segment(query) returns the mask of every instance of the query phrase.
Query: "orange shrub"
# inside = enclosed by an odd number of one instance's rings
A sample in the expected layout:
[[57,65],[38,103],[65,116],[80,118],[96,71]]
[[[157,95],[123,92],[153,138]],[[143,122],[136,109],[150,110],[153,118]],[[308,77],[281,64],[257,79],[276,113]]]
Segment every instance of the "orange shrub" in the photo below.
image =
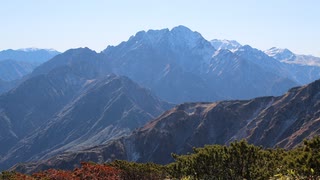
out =
[[81,168],[77,168],[72,171],[59,170],[51,169],[37,173],[33,173],[32,177],[36,179],[41,179],[60,180],[106,180],[104,179],[113,180],[120,180],[121,170],[119,170],[113,167],[107,166],[109,165],[92,164],[88,163],[81,163]]

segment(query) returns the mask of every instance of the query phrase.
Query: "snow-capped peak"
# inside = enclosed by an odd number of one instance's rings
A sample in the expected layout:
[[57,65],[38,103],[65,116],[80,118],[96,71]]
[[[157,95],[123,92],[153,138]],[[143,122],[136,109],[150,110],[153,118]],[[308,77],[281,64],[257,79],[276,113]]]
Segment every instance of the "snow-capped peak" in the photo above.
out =
[[30,48],[25,48],[17,49],[18,51],[31,52],[41,50],[38,48],[32,47]]
[[30,48],[21,48],[16,50],[18,51],[29,52],[42,51],[42,50],[50,52],[58,52],[54,49],[43,49],[32,47]]
[[291,52],[291,51],[287,49],[284,49],[273,47],[269,49],[264,51],[267,55],[276,59],[280,61],[293,61],[295,58],[295,54]]
[[292,64],[297,64],[311,66],[320,66],[320,58],[308,55],[301,55],[295,54],[289,50],[288,49],[284,49],[273,47],[269,49],[264,51],[267,55],[283,63]]
[[211,45],[216,49],[227,49],[231,51],[234,51],[242,46],[241,44],[234,40],[228,40],[224,39],[222,40],[216,39],[214,39],[210,41]]

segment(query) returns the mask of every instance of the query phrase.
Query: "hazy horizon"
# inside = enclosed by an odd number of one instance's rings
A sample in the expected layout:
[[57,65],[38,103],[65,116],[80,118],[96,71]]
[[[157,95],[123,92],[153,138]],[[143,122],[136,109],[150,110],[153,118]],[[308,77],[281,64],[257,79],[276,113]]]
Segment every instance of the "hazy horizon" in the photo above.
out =
[[216,39],[222,39],[235,40],[244,45],[246,44],[264,51],[272,47],[287,48],[298,54],[308,54],[320,56],[320,36],[315,36],[320,30],[320,26],[317,22],[320,16],[318,9],[320,2],[315,0],[303,1],[278,1],[274,0],[262,2],[257,2],[253,0],[237,1],[211,1],[207,0],[195,1],[184,1],[178,0],[173,2],[166,0],[159,2],[150,2],[145,0],[135,1],[123,1],[109,2],[101,0],[85,1],[64,1],[60,0],[43,2],[39,0],[23,1],[14,0],[0,3],[1,24],[5,25],[0,30],[0,37],[1,41],[0,50],[27,48],[31,47],[42,48],[52,48],[62,52],[70,48],[87,47],[98,52],[104,49],[109,45],[116,45],[126,40],[137,32],[142,30],[172,28],[179,25],[183,25],[202,34],[207,40]]

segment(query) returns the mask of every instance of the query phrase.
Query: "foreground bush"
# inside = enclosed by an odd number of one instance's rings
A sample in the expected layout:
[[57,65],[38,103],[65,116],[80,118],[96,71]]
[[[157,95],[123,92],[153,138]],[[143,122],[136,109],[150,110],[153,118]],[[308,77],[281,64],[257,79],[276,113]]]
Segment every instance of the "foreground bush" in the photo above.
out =
[[121,178],[125,180],[160,180],[165,179],[168,175],[167,171],[165,167],[157,164],[151,163],[140,163],[130,162],[117,160],[107,165],[109,165],[116,168],[121,170]]
[[194,154],[178,156],[179,155],[173,155],[176,161],[168,166],[171,168],[171,175],[176,178],[189,177],[197,179],[209,179],[213,178],[220,179],[267,179],[275,174],[275,168],[280,164],[276,161],[277,156],[269,150],[264,150],[260,147],[247,144],[245,141],[231,143],[230,146],[222,146],[218,145],[206,146],[203,148],[198,148],[194,149]]
[[172,155],[175,161],[167,166],[171,177],[180,179],[184,178],[193,179],[270,179],[320,179],[320,137],[316,137],[310,140],[305,140],[303,146],[287,151],[283,149],[264,149],[260,147],[248,144],[245,140],[231,143],[230,146],[216,145],[209,145],[202,148],[194,148],[194,153],[187,155]]

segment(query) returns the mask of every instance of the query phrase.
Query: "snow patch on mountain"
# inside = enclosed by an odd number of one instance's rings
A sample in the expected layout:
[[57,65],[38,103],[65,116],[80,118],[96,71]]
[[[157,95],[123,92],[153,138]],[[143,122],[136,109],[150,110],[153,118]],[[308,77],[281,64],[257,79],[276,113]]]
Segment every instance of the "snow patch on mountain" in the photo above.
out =
[[301,55],[295,54],[289,50],[288,49],[284,49],[273,47],[269,49],[264,51],[267,55],[283,63],[292,64],[296,64],[310,66],[320,66],[320,58],[318,57],[313,56],[309,55]]
[[264,53],[263,51],[253,48],[252,47],[248,45],[244,45],[235,51],[234,53],[240,57],[246,59],[269,72],[274,73],[283,77],[289,77],[290,72],[286,69],[282,63]]
[[234,40],[228,40],[224,39],[222,40],[216,39],[214,39],[210,41],[211,45],[216,49],[227,49],[231,51],[234,51],[242,46],[241,44]]
[[52,51],[56,52],[56,50],[51,48],[52,49],[42,49],[34,47],[29,47],[31,48],[21,48],[16,50],[18,51],[31,52],[44,50],[45,51],[50,51],[48,52]]
[[320,58],[318,57],[313,56],[309,55],[296,55],[296,58],[294,62],[297,64],[299,64],[311,66],[319,66],[320,68]]
[[291,52],[291,51],[287,49],[284,49],[273,47],[269,49],[264,51],[267,55],[276,59],[280,61],[293,61],[295,58],[295,54]]

